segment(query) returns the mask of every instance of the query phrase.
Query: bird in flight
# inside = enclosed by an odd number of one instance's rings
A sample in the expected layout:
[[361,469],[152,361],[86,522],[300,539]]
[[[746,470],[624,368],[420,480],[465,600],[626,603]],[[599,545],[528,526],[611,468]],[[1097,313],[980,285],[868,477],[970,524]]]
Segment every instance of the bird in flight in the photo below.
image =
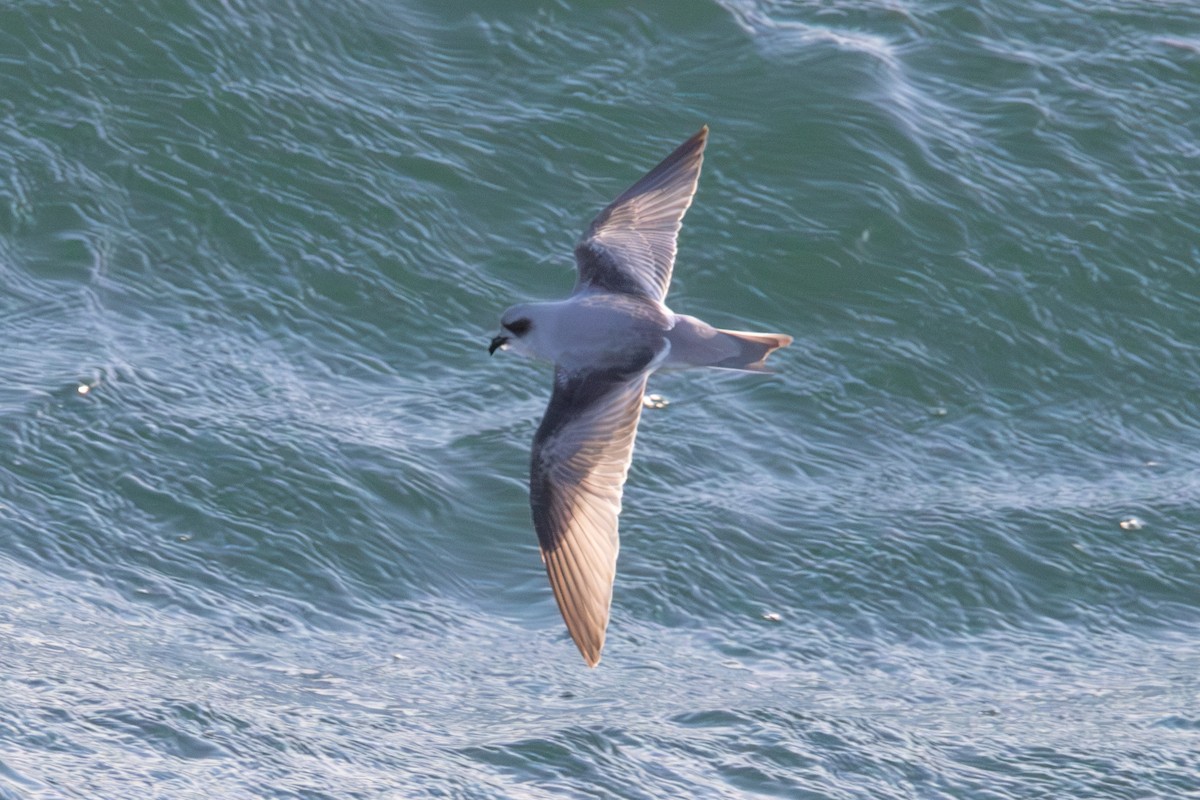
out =
[[648,377],[658,368],[709,367],[763,372],[766,355],[793,342],[789,335],[720,330],[692,316],[673,313],[664,303],[675,263],[677,234],[697,187],[708,131],[706,125],[598,214],[575,247],[577,280],[572,294],[565,300],[517,304],[504,311],[500,333],[490,341],[489,354],[501,349],[554,363],[554,381],[550,402],[532,443],[530,498],[534,526],[554,594],[570,635],[590,667],[599,663],[609,617],[618,550],[618,518]]

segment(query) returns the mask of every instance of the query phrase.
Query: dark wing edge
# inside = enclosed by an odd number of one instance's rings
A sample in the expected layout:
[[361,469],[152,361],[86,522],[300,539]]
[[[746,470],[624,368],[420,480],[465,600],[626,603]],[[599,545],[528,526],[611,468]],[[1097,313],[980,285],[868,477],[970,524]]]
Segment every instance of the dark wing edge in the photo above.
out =
[[691,204],[698,183],[709,127],[703,127],[615,200],[595,218],[576,247],[575,254],[579,274],[575,290],[598,288],[621,293],[642,295],[661,302],[665,297],[670,283],[676,252],[676,241],[684,215]]
[[608,622],[619,546],[618,525],[622,492],[631,459],[648,373],[622,374],[595,372],[573,374],[556,367],[554,392],[535,438],[531,457],[530,496],[534,525],[553,592],[569,632],[589,667],[598,665]]

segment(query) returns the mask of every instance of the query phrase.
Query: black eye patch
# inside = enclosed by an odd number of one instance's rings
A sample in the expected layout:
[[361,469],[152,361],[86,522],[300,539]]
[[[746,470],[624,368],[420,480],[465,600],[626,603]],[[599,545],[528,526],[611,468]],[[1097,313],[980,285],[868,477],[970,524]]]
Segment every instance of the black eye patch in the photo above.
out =
[[531,327],[531,321],[527,318],[520,318],[504,325],[505,328],[512,333],[519,336],[525,334]]

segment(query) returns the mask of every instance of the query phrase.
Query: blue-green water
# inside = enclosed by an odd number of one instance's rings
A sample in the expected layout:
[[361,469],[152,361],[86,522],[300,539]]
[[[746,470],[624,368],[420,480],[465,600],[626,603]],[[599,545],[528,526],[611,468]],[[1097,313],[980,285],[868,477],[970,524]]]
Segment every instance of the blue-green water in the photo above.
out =
[[[676,798],[1180,798],[1200,791],[1200,6],[1183,2],[672,2],[630,11],[617,4],[240,1],[16,2],[0,6],[0,798]],[[604,663],[588,671],[566,635],[537,554],[525,489],[528,447],[550,389],[546,367],[485,353],[505,305],[570,290],[572,244],[595,212],[704,122],[713,129],[699,192],[682,234],[671,306],[727,327],[784,331],[797,337],[767,379],[701,372],[658,375],[650,384],[670,405],[645,412],[625,499],[622,554]]]

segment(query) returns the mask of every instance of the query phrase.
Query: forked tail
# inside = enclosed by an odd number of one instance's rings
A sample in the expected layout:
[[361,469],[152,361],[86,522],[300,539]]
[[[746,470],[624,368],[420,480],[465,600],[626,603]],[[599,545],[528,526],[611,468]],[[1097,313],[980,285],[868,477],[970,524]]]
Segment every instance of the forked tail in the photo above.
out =
[[703,366],[748,371],[766,371],[764,361],[770,353],[792,343],[793,338],[785,334],[760,333],[717,329],[693,317],[678,314],[675,327],[667,335],[671,345],[671,351],[664,366],[673,367]]
[[776,350],[791,344],[793,337],[783,334],[761,333],[715,329],[722,339],[737,349],[735,353],[708,366],[722,368],[755,371],[766,371],[764,362],[768,355]]

